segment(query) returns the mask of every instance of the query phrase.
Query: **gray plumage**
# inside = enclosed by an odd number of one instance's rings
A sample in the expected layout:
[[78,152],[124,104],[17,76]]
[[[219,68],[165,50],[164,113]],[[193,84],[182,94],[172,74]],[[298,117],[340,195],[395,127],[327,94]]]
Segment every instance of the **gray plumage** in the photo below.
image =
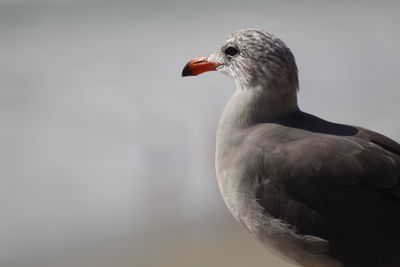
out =
[[[228,37],[220,49],[208,57],[208,61],[219,63],[218,70],[235,79],[237,89],[225,108],[218,127],[216,149],[216,168],[219,187],[226,204],[236,219],[249,230],[251,234],[270,250],[290,262],[300,266],[392,267],[400,266],[400,185],[400,145],[387,137],[363,128],[329,122],[301,111],[297,104],[298,77],[295,60],[291,52],[281,40],[266,32],[259,30],[242,30]],[[233,47],[239,52],[234,55],[226,55],[226,47]]]

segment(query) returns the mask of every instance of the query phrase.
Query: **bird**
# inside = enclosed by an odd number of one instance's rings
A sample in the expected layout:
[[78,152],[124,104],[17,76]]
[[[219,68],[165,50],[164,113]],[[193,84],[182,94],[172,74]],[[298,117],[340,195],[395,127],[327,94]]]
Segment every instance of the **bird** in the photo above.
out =
[[302,111],[299,107],[297,99],[299,88],[298,69],[292,52],[283,41],[272,34],[260,29],[244,29],[229,35],[220,48],[208,55],[191,60],[183,67],[182,76],[194,76],[210,71],[218,71],[227,75],[235,81],[236,89],[223,110],[217,129],[215,160],[217,181],[223,199],[234,218],[248,230],[253,237],[274,254],[297,266],[318,267],[400,267],[400,144],[384,135],[361,127],[331,122]]

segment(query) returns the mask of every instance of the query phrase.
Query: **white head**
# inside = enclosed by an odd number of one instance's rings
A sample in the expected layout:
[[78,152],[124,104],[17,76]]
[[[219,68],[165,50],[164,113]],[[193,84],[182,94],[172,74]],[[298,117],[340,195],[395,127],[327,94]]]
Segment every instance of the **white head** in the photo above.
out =
[[182,76],[192,76],[200,74],[207,71],[216,70],[226,74],[236,81],[237,88],[242,90],[256,88],[261,88],[264,90],[273,90],[275,95],[278,91],[287,91],[280,93],[291,94],[295,94],[298,87],[298,83],[297,68],[294,57],[290,50],[285,43],[271,34],[261,30],[251,29],[246,29],[234,33],[228,37],[217,51],[208,56],[195,59],[189,62],[183,70]]

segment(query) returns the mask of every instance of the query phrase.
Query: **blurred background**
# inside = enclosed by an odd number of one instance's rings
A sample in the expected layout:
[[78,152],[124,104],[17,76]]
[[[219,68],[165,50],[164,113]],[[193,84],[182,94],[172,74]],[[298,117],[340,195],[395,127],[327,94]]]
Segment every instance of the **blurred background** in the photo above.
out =
[[234,89],[234,84],[225,76],[215,72],[192,78],[180,78],[181,70],[188,60],[215,51],[229,33],[244,28],[260,28],[270,31],[285,41],[295,54],[300,72],[300,106],[304,110],[333,121],[360,125],[380,132],[400,141],[400,92],[398,83],[400,67],[400,1],[394,1],[210,1],[40,0],[0,0],[0,254],[0,266],[8,267],[145,266],[291,266],[266,251],[247,234],[229,214],[219,194],[214,172],[214,139],[218,120],[224,106]]

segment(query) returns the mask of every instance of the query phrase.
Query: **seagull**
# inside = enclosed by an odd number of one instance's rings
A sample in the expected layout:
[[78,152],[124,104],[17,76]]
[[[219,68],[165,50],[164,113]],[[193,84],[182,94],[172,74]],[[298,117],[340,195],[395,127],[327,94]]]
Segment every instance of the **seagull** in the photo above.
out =
[[254,29],[245,29],[232,34],[224,41],[222,46],[212,54],[189,61],[182,71],[182,76],[195,76],[208,71],[219,71],[234,79],[237,88],[223,110],[218,127],[216,142],[216,173],[219,187],[223,198],[232,215],[264,246],[276,255],[297,266],[318,267],[400,267],[400,144],[376,132],[359,127],[330,122],[300,110],[296,99],[299,85],[297,68],[293,54],[283,41],[266,31]]

